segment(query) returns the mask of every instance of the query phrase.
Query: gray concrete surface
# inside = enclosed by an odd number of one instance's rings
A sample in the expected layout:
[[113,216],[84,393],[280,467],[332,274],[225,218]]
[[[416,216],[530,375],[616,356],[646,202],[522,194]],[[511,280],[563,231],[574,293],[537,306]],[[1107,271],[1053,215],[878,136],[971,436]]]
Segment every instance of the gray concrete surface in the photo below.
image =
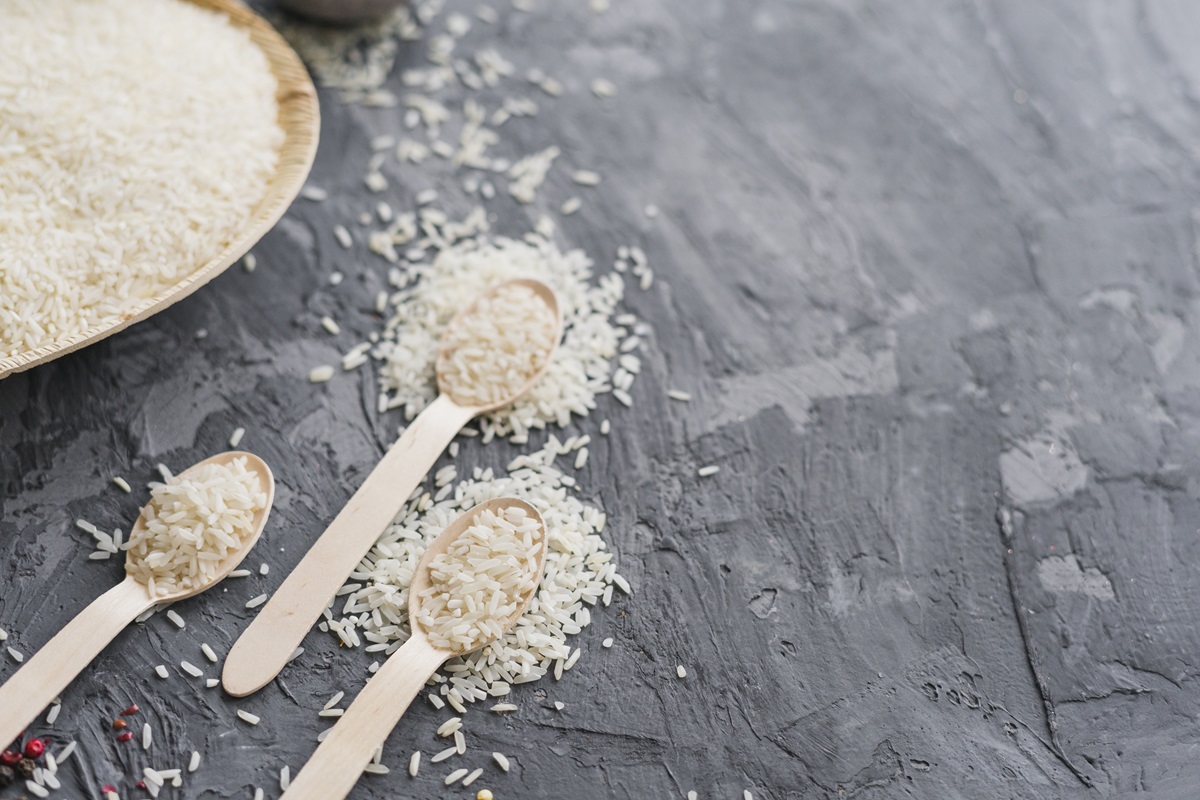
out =
[[[497,45],[521,64],[547,67],[572,90],[544,109],[528,147],[551,140],[607,177],[559,234],[606,265],[620,244],[642,244],[659,280],[630,305],[656,328],[630,412],[601,403],[618,424],[594,449],[581,493],[611,513],[609,540],[634,588],[581,635],[587,657],[563,681],[522,688],[516,717],[470,713],[474,758],[499,749],[514,759],[513,773],[479,780],[500,798],[738,798],[746,788],[757,798],[1185,798],[1197,795],[1200,510],[1197,222],[1200,217],[1200,9],[1185,0],[1070,2],[799,0],[619,0],[599,19],[578,3],[544,3],[547,11],[497,26]],[[379,457],[399,419],[376,414],[369,371],[313,388],[304,375],[372,326],[367,255],[349,263],[329,234],[337,200],[297,206],[258,248],[259,271],[233,270],[175,308],[88,350],[0,383],[0,626],[28,653],[121,573],[117,564],[90,565],[76,515],[113,527],[133,518],[140,501],[110,487],[111,474],[147,481],[157,460],[184,465],[222,447],[233,427],[246,426],[245,445],[276,465],[279,505],[258,554],[272,572],[181,605],[186,631],[158,618],[125,632],[66,693],[56,735],[80,740],[79,756],[63,770],[70,797],[89,797],[149,762],[139,748],[116,745],[107,725],[114,712],[137,700],[156,728],[154,766],[182,766],[193,747],[206,755],[183,798],[249,798],[255,784],[274,795],[279,765],[301,766],[322,726],[314,712],[335,690],[360,687],[367,659],[313,633],[305,656],[258,696],[238,702],[178,676],[160,682],[152,666],[197,657],[200,640],[225,650],[250,618],[243,601],[277,585]],[[358,192],[366,140],[394,118],[324,97],[325,123],[315,182]],[[387,744],[393,775],[362,780],[354,798],[474,796],[441,784],[442,770],[403,775],[406,753],[437,747],[429,732],[444,713],[418,703]],[[513,448],[464,442],[460,464],[504,464]],[[518,232],[536,213],[497,201],[498,228]],[[542,200],[553,209],[574,191],[562,171],[550,178]],[[619,85],[618,98],[598,104],[585,88],[599,74]],[[332,310],[351,332],[334,341],[315,322]],[[238,706],[264,717],[256,729],[235,721]],[[352,275],[335,291],[324,280],[335,267]],[[669,402],[667,388],[691,391],[691,404]],[[723,471],[701,481],[694,470],[711,462]]]

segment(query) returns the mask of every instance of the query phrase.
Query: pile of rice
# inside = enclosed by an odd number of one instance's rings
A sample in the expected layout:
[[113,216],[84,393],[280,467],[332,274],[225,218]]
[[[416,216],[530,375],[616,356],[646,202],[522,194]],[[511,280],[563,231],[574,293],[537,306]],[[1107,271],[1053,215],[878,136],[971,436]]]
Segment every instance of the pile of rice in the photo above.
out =
[[444,485],[436,497],[418,490],[339,592],[340,617],[328,608],[320,627],[336,634],[347,647],[365,646],[366,651],[390,655],[408,639],[408,592],[418,563],[428,544],[451,522],[478,503],[498,497],[511,496],[526,500],[540,512],[546,526],[546,562],[535,599],[509,632],[476,651],[450,660],[435,678],[444,701],[461,712],[464,704],[507,695],[512,685],[532,682],[552,673],[557,679],[575,664],[582,652],[567,641],[592,622],[591,607],[611,603],[614,585],[628,593],[631,587],[618,573],[601,534],[607,519],[602,511],[582,503],[571,491],[576,481],[555,465],[557,456],[583,451],[591,440],[586,434],[561,442],[553,436],[542,450],[517,457],[508,465],[507,475],[496,476],[491,469],[476,471],[472,479]]
[[536,291],[524,284],[511,282],[482,297],[447,332],[442,341],[440,387],[458,404],[468,406],[494,405],[516,395],[544,366],[554,346],[557,329],[557,314]]
[[[436,397],[435,365],[438,339],[453,314],[485,289],[512,278],[529,277],[548,283],[558,292],[566,335],[546,374],[519,402],[480,419],[484,442],[504,435],[517,445],[528,441],[528,432],[552,425],[565,426],[596,408],[596,396],[611,392],[621,404],[632,405],[630,389],[642,363],[637,354],[648,328],[617,308],[625,297],[627,277],[646,290],[654,278],[644,252],[636,246],[620,247],[612,271],[596,279],[591,259],[581,250],[561,251],[554,241],[555,222],[543,213],[533,231],[518,239],[491,236],[488,215],[497,203],[562,208],[564,216],[580,211],[584,201],[575,193],[599,185],[602,175],[574,161],[571,150],[551,143],[527,150],[529,128],[541,106],[564,92],[563,85],[538,67],[523,71],[496,49],[502,14],[488,5],[477,7],[474,19],[435,0],[414,1],[377,24],[330,32],[300,23],[284,23],[280,29],[299,50],[323,85],[344,90],[343,100],[370,105],[405,105],[402,126],[373,137],[361,184],[368,188],[357,213],[332,229],[343,249],[363,246],[386,263],[390,290],[378,292],[374,308],[386,321],[382,331],[373,331],[343,354],[343,370],[360,369],[374,357],[379,363],[379,413],[400,407],[410,420]],[[400,42],[421,39],[425,35],[425,62],[412,62],[400,76],[404,96],[393,95],[386,80]],[[442,194],[459,195],[481,203],[458,221],[436,204]],[[566,165],[571,177],[570,196],[551,203],[542,194],[562,190],[553,173]],[[316,203],[329,197],[326,189],[310,185],[303,195]],[[315,380],[332,379],[334,370],[325,364],[314,370]],[[410,195],[401,186],[440,186]],[[409,212],[392,208],[396,201],[416,206]],[[354,322],[334,321],[340,331],[350,329]],[[521,126],[512,138],[503,134]]]
[[225,248],[260,201],[275,170],[284,134],[277,124],[276,83],[263,52],[225,16],[181,0],[4,0],[0,7],[0,255],[0,359],[42,348],[119,318],[193,272]]
[[255,517],[265,509],[267,500],[259,474],[247,468],[246,457],[239,457],[226,464],[209,463],[162,483],[151,483],[151,499],[144,511],[145,527],[134,531],[121,548],[127,552],[126,572],[145,585],[151,596],[162,597],[178,591],[199,588],[211,582],[227,556],[240,550],[244,540],[255,531]]
[[[466,653],[503,635],[503,628],[538,586],[538,555],[546,544],[540,522],[520,507],[508,507],[499,514],[487,509],[478,512],[467,527],[450,545],[446,551],[431,558],[427,566],[430,584],[420,594],[420,612],[416,620],[435,647]],[[511,671],[521,668],[516,662],[503,665]]]
[[403,286],[392,295],[393,312],[373,353],[379,361],[380,405],[383,410],[400,407],[410,420],[437,396],[436,365],[439,340],[453,316],[483,291],[516,278],[533,278],[548,284],[556,293],[563,320],[563,338],[541,378],[515,402],[478,419],[484,441],[510,434],[514,443],[526,443],[529,432],[553,424],[569,426],[573,415],[585,416],[596,407],[596,396],[617,389],[619,398],[629,399],[625,391],[640,368],[640,360],[631,351],[640,339],[633,331],[634,318],[615,313],[625,291],[621,275],[609,273],[592,282],[592,262],[580,249],[562,253],[552,240],[536,233],[519,240],[480,234],[443,245],[431,263],[414,264],[400,276]]
[[[563,322],[563,339],[543,375],[517,402],[481,417],[463,432],[488,442],[499,435],[520,446],[539,430],[582,423],[606,393],[627,407],[649,327],[621,308],[628,284],[649,290],[655,277],[644,252],[634,242],[617,250],[611,269],[597,274],[592,259],[580,249],[559,248],[551,207],[566,217],[584,211],[589,192],[603,180],[580,150],[547,140],[533,119],[567,87],[539,68],[519,66],[496,50],[511,14],[529,13],[529,3],[514,1],[508,13],[483,4],[470,16],[435,0],[417,0],[382,24],[330,36],[292,27],[283,29],[311,65],[319,82],[342,90],[342,100],[369,106],[403,106],[402,127],[377,132],[355,188],[338,198],[354,207],[330,232],[345,251],[375,255],[387,282],[375,295],[374,310],[385,322],[343,351],[342,370],[350,371],[377,362],[379,414],[398,408],[411,420],[437,397],[438,343],[455,313],[488,289],[517,278],[535,278],[555,289]],[[574,477],[555,463],[565,455],[577,471],[587,464],[590,435],[548,435],[545,447],[512,460],[506,473],[477,468],[469,479],[458,482],[454,465],[440,468],[428,493],[418,490],[341,589],[319,625],[349,648],[362,648],[383,660],[409,638],[408,595],[415,569],[429,542],[456,518],[479,502],[508,495],[525,499],[538,509],[546,524],[546,563],[536,597],[511,631],[477,650],[451,659],[435,677],[429,703],[464,713],[468,703],[491,700],[491,710],[508,713],[519,707],[508,699],[514,685],[562,675],[582,658],[571,638],[591,623],[596,604],[609,605],[615,588],[630,592],[603,540],[605,513],[577,499]],[[532,231],[511,239],[491,233],[488,219],[515,206],[536,223]],[[453,717],[437,729],[438,736],[455,742],[427,760],[432,766],[466,754],[461,718]],[[384,80],[403,41],[420,38],[425,27],[425,62],[407,58],[399,82]],[[446,784],[474,781],[481,769],[465,763],[445,776]],[[345,187],[307,187],[305,198],[318,204]],[[418,751],[409,760],[408,774],[416,775],[423,758]],[[356,319],[335,320],[338,331],[356,330]],[[332,366],[314,373],[323,381],[335,377]],[[615,87],[604,81],[598,95],[611,96]],[[507,772],[508,759],[495,753],[496,764]],[[657,206],[646,205],[647,220],[658,216]],[[595,428],[607,435],[611,424],[606,418]],[[385,770],[378,755],[368,771]],[[450,445],[450,458],[457,458],[460,442]]]

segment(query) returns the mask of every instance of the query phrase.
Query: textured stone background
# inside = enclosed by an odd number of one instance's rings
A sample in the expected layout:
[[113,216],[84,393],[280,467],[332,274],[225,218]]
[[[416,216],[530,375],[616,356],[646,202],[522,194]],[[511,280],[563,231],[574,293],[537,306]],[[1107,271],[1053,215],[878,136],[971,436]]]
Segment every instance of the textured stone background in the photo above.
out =
[[[1197,190],[1200,156],[1200,11],[1189,0],[961,0],[620,0],[601,18],[575,3],[545,1],[542,14],[510,16],[493,32],[501,51],[546,68],[570,88],[529,130],[529,150],[550,142],[607,177],[560,235],[606,265],[619,244],[641,243],[660,279],[631,305],[656,328],[631,412],[603,402],[617,424],[594,448],[581,493],[612,513],[608,538],[634,588],[582,634],[585,659],[563,680],[523,688],[515,717],[469,713],[470,764],[497,748],[514,758],[513,774],[480,779],[501,798],[737,798],[926,798],[1193,797],[1200,778],[1197,690],[1200,526]],[[182,466],[221,448],[235,425],[248,428],[244,444],[274,464],[280,483],[275,515],[257,554],[273,570],[180,606],[185,632],[158,618],[127,630],[66,693],[57,732],[81,743],[65,774],[72,798],[147,764],[141,749],[114,744],[106,720],[134,699],[157,728],[153,766],[182,765],[194,747],[206,758],[181,797],[249,799],[252,786],[274,787],[279,765],[299,768],[323,726],[313,712],[339,687],[355,692],[368,659],[313,633],[305,657],[259,695],[237,703],[182,676],[159,682],[152,666],[197,657],[200,640],[225,650],[249,618],[243,601],[276,586],[382,453],[399,420],[376,415],[369,371],[310,387],[304,374],[355,340],[320,333],[318,316],[334,311],[349,329],[369,330],[377,260],[337,249],[329,227],[358,206],[299,204],[258,248],[259,271],[233,270],[172,310],[83,352],[0,383],[0,625],[29,653],[120,574],[117,563],[92,564],[72,518],[125,526],[142,500],[112,490],[113,473],[144,483],[156,460]],[[367,139],[395,122],[391,113],[343,106],[324,94],[325,127],[314,182],[358,193]],[[393,776],[363,779],[353,797],[468,797],[428,767],[416,781],[401,773],[407,752],[436,749],[431,730],[446,715],[418,702],[388,741]],[[513,450],[466,441],[460,464],[504,464]],[[559,169],[542,192],[549,208],[576,192]],[[621,95],[600,104],[585,89],[597,74],[616,81]],[[533,214],[500,203],[500,228],[518,232]],[[256,729],[233,719],[239,705],[264,717]],[[667,387],[693,392],[692,404],[668,402]],[[335,291],[324,280],[335,267],[352,276]],[[716,478],[694,477],[704,463],[723,465]],[[652,222],[640,210],[651,201],[664,212]]]

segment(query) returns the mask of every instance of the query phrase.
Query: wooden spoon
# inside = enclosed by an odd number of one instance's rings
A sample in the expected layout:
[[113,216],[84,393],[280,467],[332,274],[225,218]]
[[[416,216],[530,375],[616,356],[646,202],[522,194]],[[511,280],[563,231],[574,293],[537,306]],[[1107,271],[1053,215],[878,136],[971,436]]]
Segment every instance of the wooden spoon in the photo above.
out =
[[[439,396],[413,420],[341,511],[234,644],[225,661],[222,676],[224,690],[234,696],[244,696],[259,690],[280,672],[333,597],[461,428],[476,416],[509,405],[532,387],[544,372],[554,353],[546,353],[540,369],[511,396],[489,405],[459,405],[451,397],[444,382],[444,357],[438,360]],[[555,349],[562,333],[562,317],[555,292],[538,280],[520,279],[497,285],[462,309],[447,326],[447,333],[474,312],[480,301],[506,286],[521,284],[533,289],[555,315],[557,329],[553,338]]]
[[[216,455],[194,465],[178,476],[183,477],[206,464],[227,464],[239,457],[245,457],[247,469],[258,474],[267,498],[265,507],[256,514],[252,533],[237,552],[231,552],[218,564],[213,579],[203,585],[152,598],[146,586],[127,574],[122,582],[93,601],[35,654],[0,688],[0,747],[14,740],[131,621],[154,606],[188,598],[212,587],[234,570],[258,540],[265,526],[274,498],[274,480],[270,468],[257,456],[244,452],[231,451]],[[144,508],[134,525],[131,536],[143,530],[146,521]]]
[[[292,782],[280,800],[343,800],[350,792],[377,749],[382,745],[405,711],[433,673],[448,659],[470,652],[442,649],[432,644],[417,619],[420,612],[421,594],[429,585],[429,564],[433,556],[445,552],[453,541],[461,535],[480,512],[488,510],[498,514],[509,508],[519,507],[536,520],[541,531],[542,546],[535,559],[539,580],[545,567],[546,533],[544,521],[532,505],[515,498],[497,498],[477,505],[456,519],[432,542],[419,562],[409,589],[409,617],[412,636],[383,665],[368,682]],[[537,592],[536,586],[521,602],[511,616],[501,621],[501,629],[506,633],[527,609]]]

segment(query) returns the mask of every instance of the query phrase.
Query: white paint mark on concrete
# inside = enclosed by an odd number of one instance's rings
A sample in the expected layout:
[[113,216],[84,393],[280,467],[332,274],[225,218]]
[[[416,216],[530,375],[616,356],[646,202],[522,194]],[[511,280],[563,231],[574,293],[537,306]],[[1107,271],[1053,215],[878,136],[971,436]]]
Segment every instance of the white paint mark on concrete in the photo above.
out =
[[899,384],[894,353],[889,349],[867,352],[855,345],[846,348],[831,358],[795,366],[772,372],[721,380],[718,385],[725,397],[713,424],[717,426],[749,417],[766,408],[778,405],[801,427],[807,422],[810,407],[815,399],[884,394],[897,390]]
[[1156,313],[1151,313],[1147,318],[1157,333],[1157,337],[1151,346],[1151,354],[1160,373],[1165,375],[1169,368],[1183,350],[1187,334],[1187,328],[1178,316]]
[[969,319],[969,323],[972,330],[977,332],[989,330],[994,328],[999,324],[995,314],[989,309],[985,308],[973,313]]
[[1115,599],[1112,583],[1104,574],[1094,567],[1082,569],[1076,556],[1072,554],[1065,556],[1051,556],[1039,561],[1037,568],[1039,578],[1043,586],[1048,590],[1055,593],[1081,593],[1091,597],[1103,600],[1111,600]]
[[1138,297],[1135,292],[1127,288],[1097,288],[1085,294],[1078,304],[1081,309],[1088,310],[1103,306],[1116,310],[1124,316],[1131,319],[1135,317]]
[[1050,430],[1043,430],[1028,439],[1019,442],[1010,449],[1001,453],[1000,460],[1001,477],[1006,491],[1015,504],[1020,505],[1052,500],[1071,495],[1084,487],[1088,479],[1089,471],[1081,461],[1067,437]]

